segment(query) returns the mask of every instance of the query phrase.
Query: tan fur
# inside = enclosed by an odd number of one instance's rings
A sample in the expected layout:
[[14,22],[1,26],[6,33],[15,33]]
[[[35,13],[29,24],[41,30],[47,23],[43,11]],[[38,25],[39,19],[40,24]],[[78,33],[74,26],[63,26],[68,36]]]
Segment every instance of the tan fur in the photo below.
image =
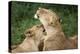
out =
[[41,25],[37,25],[35,26],[34,26],[28,30],[27,29],[24,33],[26,37],[24,40],[16,49],[12,50],[13,53],[20,52],[31,52],[38,51],[38,47],[39,43],[41,40],[43,36],[43,27]]
[[[66,47],[66,43],[68,42],[62,30],[61,25],[59,21],[59,17],[56,15],[56,13],[48,9],[43,8],[39,8],[36,13],[34,17],[37,19],[38,18],[39,18],[40,21],[43,25],[47,33],[47,34],[44,39],[44,46],[43,50],[47,51],[48,49],[48,51],[51,50],[65,49]],[[38,17],[37,17],[37,16],[38,16]]]
[[72,37],[70,37],[68,38],[66,44],[66,49],[77,49],[78,47],[78,36],[76,35]]

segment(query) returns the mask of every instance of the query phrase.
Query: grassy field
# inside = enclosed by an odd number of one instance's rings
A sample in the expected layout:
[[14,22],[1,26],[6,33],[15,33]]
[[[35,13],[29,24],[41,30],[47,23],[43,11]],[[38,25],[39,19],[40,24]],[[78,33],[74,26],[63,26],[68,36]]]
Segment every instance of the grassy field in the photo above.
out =
[[65,5],[55,4],[51,4],[37,3],[31,3],[27,2],[29,3],[25,2],[17,2],[13,1],[15,2],[11,2],[11,44],[13,45],[14,44],[18,44],[22,42],[24,40],[25,36],[23,34],[26,29],[30,28],[35,25],[38,24],[40,24],[39,20],[34,19],[34,15],[36,11],[38,8],[39,7],[47,8],[52,10],[55,11],[62,20],[61,24],[64,32],[67,37],[70,36],[72,36],[78,33],[77,31],[78,29],[78,12],[77,7],[78,9],[77,5]]

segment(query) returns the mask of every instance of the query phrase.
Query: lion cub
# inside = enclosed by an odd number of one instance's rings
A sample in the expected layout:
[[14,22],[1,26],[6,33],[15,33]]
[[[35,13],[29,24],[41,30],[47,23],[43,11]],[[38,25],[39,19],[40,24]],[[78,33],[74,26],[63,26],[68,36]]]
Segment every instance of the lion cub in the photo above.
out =
[[38,46],[41,40],[42,38],[43,40],[42,36],[43,38],[43,30],[44,30],[42,26],[41,25],[37,25],[35,26],[34,26],[31,28],[25,31],[24,33],[26,37],[24,40],[16,49],[12,50],[13,53],[20,52],[31,52],[38,51]]

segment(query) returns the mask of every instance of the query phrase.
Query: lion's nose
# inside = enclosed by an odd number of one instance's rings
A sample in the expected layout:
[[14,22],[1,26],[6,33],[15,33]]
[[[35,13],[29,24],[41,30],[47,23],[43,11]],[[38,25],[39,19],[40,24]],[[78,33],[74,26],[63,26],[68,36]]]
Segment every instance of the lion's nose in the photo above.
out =
[[39,10],[43,8],[39,7],[38,10],[39,8]]
[[38,18],[36,14],[35,13],[34,17],[36,20]]

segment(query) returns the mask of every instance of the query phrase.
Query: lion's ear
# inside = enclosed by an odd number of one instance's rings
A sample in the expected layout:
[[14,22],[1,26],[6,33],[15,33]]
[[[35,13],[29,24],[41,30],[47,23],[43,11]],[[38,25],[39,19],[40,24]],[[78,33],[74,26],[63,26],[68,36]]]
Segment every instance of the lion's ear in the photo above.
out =
[[60,24],[62,21],[62,19],[60,17],[59,20]]
[[28,30],[24,32],[25,37],[26,36],[30,36],[30,33],[32,33]]

